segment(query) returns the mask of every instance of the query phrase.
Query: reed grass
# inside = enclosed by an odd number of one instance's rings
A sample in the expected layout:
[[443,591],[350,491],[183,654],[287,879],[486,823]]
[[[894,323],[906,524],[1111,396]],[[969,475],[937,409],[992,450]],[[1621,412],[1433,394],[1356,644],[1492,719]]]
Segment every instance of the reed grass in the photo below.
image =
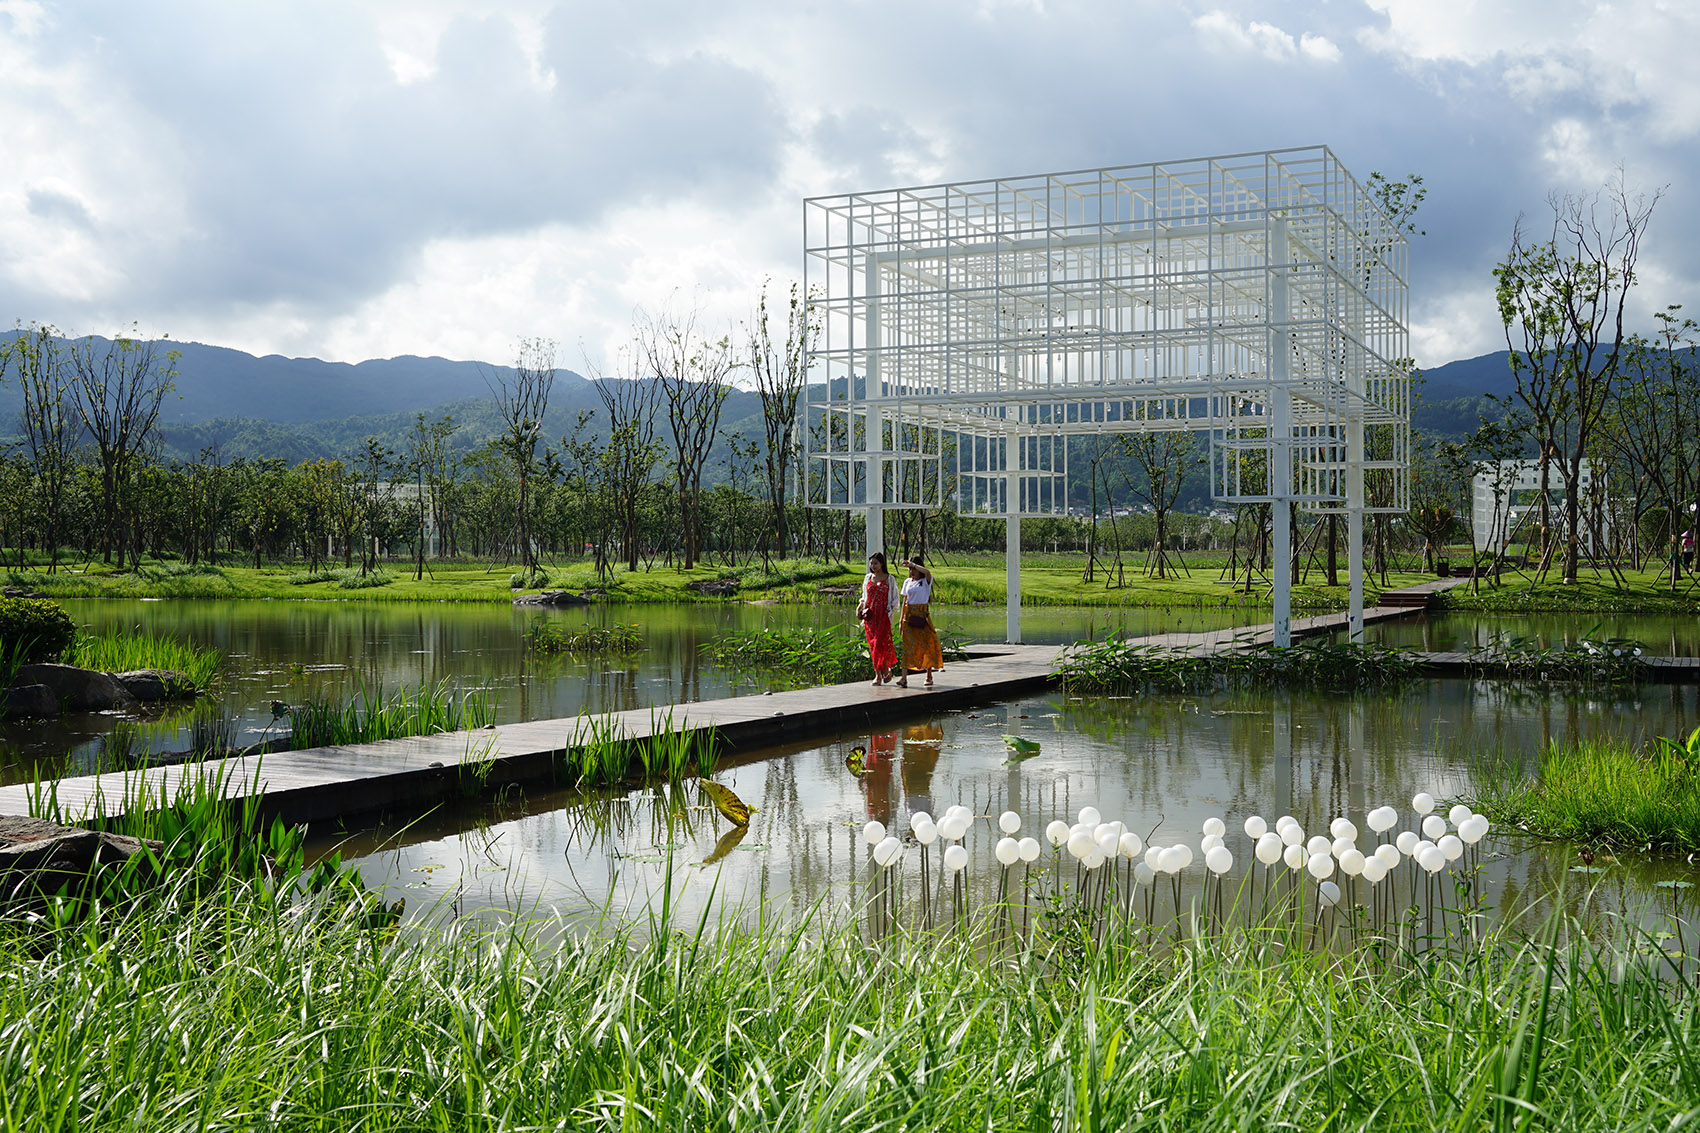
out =
[[527,646],[534,651],[542,654],[632,652],[642,647],[643,637],[639,625],[616,624],[609,626],[582,625],[569,628],[540,620],[528,626],[522,634]]
[[315,747],[336,746],[468,730],[493,724],[497,705],[486,690],[455,691],[446,680],[434,686],[403,687],[386,696],[382,687],[359,689],[348,702],[313,701],[289,708],[291,747],[296,750]]
[[211,688],[221,675],[225,660],[223,652],[215,648],[197,646],[168,636],[143,633],[138,630],[108,630],[100,634],[78,634],[67,656],[68,663],[84,668],[105,672],[123,672],[141,669],[164,669],[183,673],[192,687],[184,691],[191,695]]
[[1396,683],[1416,677],[1422,664],[1412,652],[1369,644],[1330,643],[1319,639],[1304,640],[1285,648],[1262,644],[1202,653],[1130,641],[1116,634],[1098,641],[1076,643],[1059,659],[1055,672],[1068,692],[1079,694],[1122,694],[1150,690],[1177,692],[1230,686],[1275,685],[1339,689],[1356,689]]
[[234,880],[211,893],[183,888],[180,901],[111,907],[75,930],[7,925],[0,941],[0,1049],[8,1085],[0,1094],[0,1130],[235,1128],[338,1130],[652,1129],[1327,1130],[1669,1130],[1691,1121],[1700,1095],[1700,1060],[1693,1055],[1698,1000],[1588,947],[1498,941],[1483,953],[1391,971],[1348,966],[1325,953],[1276,953],[1243,943],[1155,952],[1102,949],[1067,980],[1043,964],[994,959],[956,934],[869,948],[850,925],[736,916],[678,924],[666,914],[580,939],[551,937],[540,924],[490,930],[470,921],[388,935],[360,902],[276,898],[274,888]]
[[684,720],[675,721],[670,708],[662,715],[652,711],[648,737],[638,738],[629,737],[614,719],[604,716],[581,716],[560,755],[557,773],[573,786],[597,787],[634,782],[677,782],[689,776],[712,775],[720,759],[720,744],[713,728],[693,728]]
[[1475,807],[1491,819],[1545,838],[1684,853],[1700,850],[1700,734],[1699,730],[1684,741],[1660,740],[1640,751],[1616,738],[1552,743],[1531,768],[1505,757],[1486,760],[1474,770]]

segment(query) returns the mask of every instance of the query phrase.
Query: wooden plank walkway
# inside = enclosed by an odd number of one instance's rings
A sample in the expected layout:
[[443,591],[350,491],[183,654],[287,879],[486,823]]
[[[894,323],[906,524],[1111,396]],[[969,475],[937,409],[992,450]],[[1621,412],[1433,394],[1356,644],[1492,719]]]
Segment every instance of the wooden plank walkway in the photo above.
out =
[[[421,808],[461,794],[465,774],[475,774],[482,788],[552,780],[560,753],[590,737],[593,718],[578,717],[509,724],[473,731],[60,779],[51,784],[63,813],[94,818],[121,814],[125,797],[171,798],[185,780],[217,770],[233,799],[264,791],[263,811],[288,823],[319,822],[367,812]],[[909,688],[853,683],[629,711],[594,718],[595,724],[630,739],[645,739],[657,730],[713,727],[724,749],[736,752],[938,713],[948,709],[1015,698],[1048,687],[1060,646],[1002,646],[974,648],[969,661],[949,663],[930,690],[912,676]],[[0,814],[28,814],[31,787],[0,787]]]

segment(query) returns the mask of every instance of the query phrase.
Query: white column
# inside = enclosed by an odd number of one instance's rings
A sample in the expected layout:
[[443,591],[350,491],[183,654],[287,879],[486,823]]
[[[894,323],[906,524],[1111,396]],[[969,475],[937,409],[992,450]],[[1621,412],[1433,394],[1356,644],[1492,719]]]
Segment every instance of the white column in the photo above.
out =
[[1021,597],[1020,574],[1021,538],[1021,516],[1012,507],[1006,519],[1006,577],[1007,595],[1006,618],[1006,641],[1011,644],[1021,644]]
[[1359,421],[1348,425],[1348,503],[1347,528],[1349,583],[1349,639],[1354,643],[1362,643],[1364,626],[1363,531],[1363,424]]
[[1272,575],[1273,591],[1273,644],[1279,647],[1291,646],[1292,533],[1291,528],[1291,398],[1287,383],[1289,376],[1289,340],[1290,302],[1286,266],[1291,257],[1287,221],[1276,221],[1272,234],[1270,297],[1269,374],[1271,380],[1269,474],[1273,519]]
[[[866,529],[866,554],[870,555],[884,549],[883,526],[883,507],[871,506],[866,509],[865,523]],[[888,564],[888,569],[895,570],[895,564]]]

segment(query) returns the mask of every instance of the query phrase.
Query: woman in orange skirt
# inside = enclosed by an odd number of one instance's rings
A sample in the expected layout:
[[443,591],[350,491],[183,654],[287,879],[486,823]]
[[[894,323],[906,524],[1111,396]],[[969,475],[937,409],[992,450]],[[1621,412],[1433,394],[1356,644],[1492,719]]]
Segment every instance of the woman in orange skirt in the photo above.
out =
[[902,586],[902,674],[896,683],[900,687],[907,687],[907,676],[910,671],[926,672],[925,686],[932,687],[934,670],[943,669],[942,650],[928,610],[933,584],[933,575],[921,562],[919,555],[902,563],[909,573]]
[[896,582],[889,574],[883,552],[875,552],[868,557],[869,570],[864,580],[861,600],[856,611],[862,622],[875,677],[872,685],[879,686],[886,682],[897,662],[894,644],[891,613],[896,595]]

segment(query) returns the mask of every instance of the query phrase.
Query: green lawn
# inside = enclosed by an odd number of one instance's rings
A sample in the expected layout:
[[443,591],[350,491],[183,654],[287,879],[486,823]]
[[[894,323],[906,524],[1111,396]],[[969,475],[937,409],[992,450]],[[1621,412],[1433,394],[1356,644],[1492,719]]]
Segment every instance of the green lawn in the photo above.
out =
[[[76,565],[56,573],[10,572],[5,581],[55,597],[120,597],[326,599],[330,600],[510,602],[515,592],[508,585],[515,568],[510,564],[433,562],[424,578],[415,582],[411,564],[387,563],[381,568],[387,583],[352,588],[341,581],[358,582],[358,571],[322,571],[311,577],[301,565],[188,567],[178,563],[146,564],[140,572],[116,572],[97,563]],[[610,600],[625,603],[667,603],[738,600],[816,601],[823,587],[858,586],[864,569],[859,561],[846,564],[795,560],[778,563],[765,575],[758,566],[702,566],[686,571],[660,565],[634,572],[618,570],[611,580],[599,580],[591,566],[580,562],[545,564],[551,589],[604,589]],[[1268,608],[1268,588],[1260,585],[1250,591],[1220,581],[1220,564],[1197,564],[1192,574],[1156,581],[1135,567],[1124,571],[1124,585],[1108,586],[1102,570],[1091,584],[1081,580],[1084,560],[1078,556],[1038,553],[1023,559],[1022,592],[1024,606],[1126,606],[1172,608]],[[937,602],[943,605],[1004,604],[1006,572],[1001,554],[937,556]],[[1308,583],[1294,587],[1295,609],[1332,610],[1346,606],[1347,589]],[[740,587],[730,599],[703,595],[687,588],[688,583],[735,577]],[[1390,586],[1406,586],[1427,576],[1411,573],[1390,574]],[[1372,603],[1376,589],[1372,584],[1366,594]]]
[[1448,608],[1524,613],[1543,612],[1574,612],[1628,613],[1649,612],[1700,613],[1700,587],[1690,591],[1691,579],[1681,579],[1673,594],[1668,577],[1659,569],[1627,570],[1622,584],[1605,572],[1584,568],[1575,584],[1563,584],[1555,570],[1537,584],[1530,574],[1505,573],[1497,587],[1487,577],[1480,580],[1478,593],[1467,583],[1446,592],[1442,600]]

